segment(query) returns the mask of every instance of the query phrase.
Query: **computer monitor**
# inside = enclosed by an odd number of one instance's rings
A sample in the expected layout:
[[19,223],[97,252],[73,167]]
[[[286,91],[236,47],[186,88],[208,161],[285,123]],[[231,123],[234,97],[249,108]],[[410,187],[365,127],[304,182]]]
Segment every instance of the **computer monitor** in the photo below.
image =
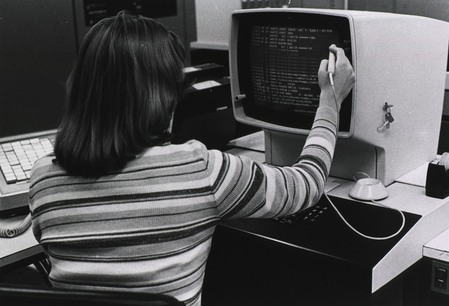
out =
[[[232,14],[230,48],[230,65],[234,115],[237,121],[262,128],[265,132],[266,162],[276,165],[292,165],[299,155],[311,127],[318,104],[320,91],[317,76],[320,61],[328,57],[330,44],[335,44],[344,49],[355,70],[356,83],[352,91],[343,103],[340,114],[339,137],[331,171],[331,176],[352,179],[358,171],[380,180],[387,185],[403,175],[436,157],[444,98],[449,36],[449,23],[423,17],[387,13],[356,11],[286,8],[280,9],[269,8],[237,11]],[[384,125],[387,111],[394,118],[393,122]]]

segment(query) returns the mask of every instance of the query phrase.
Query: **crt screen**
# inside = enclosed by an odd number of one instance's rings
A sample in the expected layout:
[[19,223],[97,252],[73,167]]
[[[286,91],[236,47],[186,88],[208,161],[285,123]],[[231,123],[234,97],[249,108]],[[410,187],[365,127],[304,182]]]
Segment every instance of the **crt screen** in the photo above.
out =
[[[328,20],[336,17],[320,16],[322,23],[310,17],[292,13],[287,15],[282,15],[270,14],[270,18],[241,20],[240,26],[239,55],[243,49],[244,56],[239,56],[239,71],[245,71],[248,77],[240,81],[242,91],[247,97],[244,107],[247,114],[263,121],[308,130],[311,126],[319,101],[320,91],[317,74],[321,60],[328,57],[328,48],[332,43],[344,48],[347,53],[351,53],[348,21],[339,19],[339,27]],[[346,110],[341,111],[346,114],[341,118],[340,131],[349,131],[351,107],[351,101],[345,101]]]

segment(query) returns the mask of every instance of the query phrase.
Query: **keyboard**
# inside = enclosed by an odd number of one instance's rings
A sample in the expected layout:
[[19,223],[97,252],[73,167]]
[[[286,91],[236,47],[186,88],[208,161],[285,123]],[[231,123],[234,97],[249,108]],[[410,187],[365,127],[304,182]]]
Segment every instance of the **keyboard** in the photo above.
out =
[[295,224],[299,223],[312,225],[320,221],[326,215],[328,210],[328,206],[324,204],[318,204],[314,206],[298,212],[294,214],[287,216],[279,218],[275,218],[275,220],[281,223],[290,224]]
[[29,182],[31,170],[36,160],[53,152],[53,148],[56,130],[47,131],[4,138],[0,139],[0,214],[5,215],[9,215],[28,211],[28,196]]
[[12,184],[29,180],[32,166],[36,160],[53,152],[54,136],[53,138],[47,137],[37,138],[27,139],[19,141],[2,143],[0,147],[0,168],[7,184]]

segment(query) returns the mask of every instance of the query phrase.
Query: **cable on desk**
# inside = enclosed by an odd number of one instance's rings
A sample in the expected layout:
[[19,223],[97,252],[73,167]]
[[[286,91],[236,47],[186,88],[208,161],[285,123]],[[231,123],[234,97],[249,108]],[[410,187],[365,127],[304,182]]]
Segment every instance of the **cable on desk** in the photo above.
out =
[[31,219],[31,214],[28,214],[25,218],[18,226],[11,228],[0,228],[0,237],[5,238],[12,238],[17,236],[21,234],[25,231],[30,227],[32,218]]
[[390,235],[381,237],[377,237],[366,235],[362,233],[353,227],[343,216],[329,197],[325,191],[324,194],[327,199],[333,208],[344,223],[353,231],[357,234],[365,238],[372,240],[387,240],[391,238],[396,237],[403,229],[405,225],[405,216],[402,211],[399,210],[394,208],[389,207],[373,200],[371,202],[376,205],[379,206],[397,211],[401,216],[402,220],[401,226],[399,228],[396,232]]

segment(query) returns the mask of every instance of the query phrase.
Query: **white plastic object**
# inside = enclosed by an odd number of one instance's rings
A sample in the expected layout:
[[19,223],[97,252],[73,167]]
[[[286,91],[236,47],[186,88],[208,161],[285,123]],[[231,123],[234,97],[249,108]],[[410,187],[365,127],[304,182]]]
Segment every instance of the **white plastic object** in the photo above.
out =
[[380,180],[372,178],[362,178],[357,181],[351,189],[348,195],[356,199],[365,201],[378,200],[384,199],[388,197],[388,193],[385,187]]

